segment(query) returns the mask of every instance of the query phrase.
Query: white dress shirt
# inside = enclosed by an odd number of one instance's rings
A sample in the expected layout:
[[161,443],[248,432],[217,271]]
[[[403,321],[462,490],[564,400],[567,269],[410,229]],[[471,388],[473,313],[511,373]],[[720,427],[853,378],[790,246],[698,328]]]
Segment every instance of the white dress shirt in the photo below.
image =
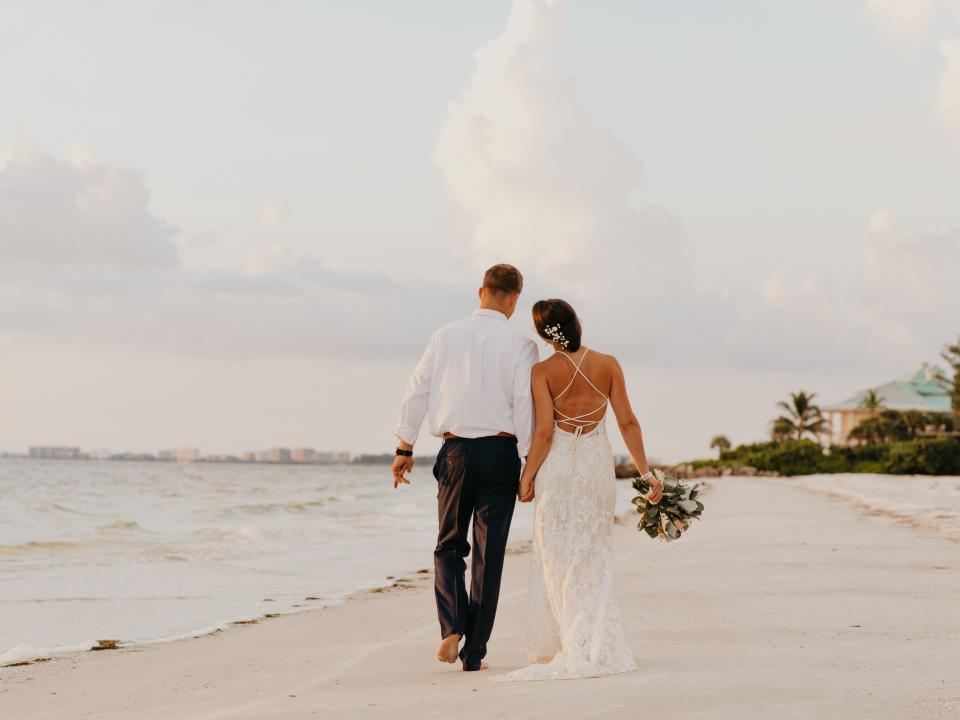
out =
[[530,385],[531,369],[539,358],[536,342],[517,332],[507,322],[505,314],[492,310],[479,308],[470,316],[442,327],[433,334],[409,381],[401,406],[399,424],[395,432],[399,439],[414,445],[424,418],[429,417],[430,433],[439,437],[448,432],[463,438],[476,438],[506,432],[517,436],[519,456],[525,457],[529,449],[533,424],[533,405]]

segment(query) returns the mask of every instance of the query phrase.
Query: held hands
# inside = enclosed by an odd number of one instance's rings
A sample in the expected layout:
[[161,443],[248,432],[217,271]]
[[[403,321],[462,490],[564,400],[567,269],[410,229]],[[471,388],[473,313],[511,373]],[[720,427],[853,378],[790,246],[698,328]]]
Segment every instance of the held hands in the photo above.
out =
[[657,504],[662,499],[664,486],[662,482],[656,475],[652,474],[648,481],[650,486],[650,491],[645,496],[648,501],[653,504]]
[[535,478],[525,475],[521,478],[518,490],[518,500],[523,503],[531,502],[535,496]]
[[409,484],[410,481],[405,477],[405,474],[411,472],[414,466],[414,462],[413,457],[407,456],[397,456],[394,460],[392,466],[393,485],[395,489],[401,484]]

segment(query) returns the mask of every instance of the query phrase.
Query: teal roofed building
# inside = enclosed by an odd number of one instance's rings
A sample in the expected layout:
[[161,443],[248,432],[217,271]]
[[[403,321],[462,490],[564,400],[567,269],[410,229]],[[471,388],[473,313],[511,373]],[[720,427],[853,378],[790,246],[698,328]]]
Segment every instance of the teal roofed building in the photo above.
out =
[[945,373],[937,366],[923,363],[918,370],[903,378],[863,390],[846,400],[832,405],[826,405],[821,408],[829,423],[831,442],[843,445],[848,444],[850,432],[863,420],[871,416],[872,412],[863,407],[866,395],[871,390],[875,392],[883,409],[898,411],[916,411],[928,413],[951,413],[951,406],[948,383],[943,379]]

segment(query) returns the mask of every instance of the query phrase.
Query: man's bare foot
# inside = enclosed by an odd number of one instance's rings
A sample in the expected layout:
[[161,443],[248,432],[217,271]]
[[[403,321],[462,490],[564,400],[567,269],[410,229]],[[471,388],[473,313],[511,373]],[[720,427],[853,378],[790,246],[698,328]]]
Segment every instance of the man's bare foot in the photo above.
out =
[[437,658],[440,662],[453,663],[457,661],[458,657],[460,635],[456,634],[452,634],[444,638],[439,645],[437,652]]

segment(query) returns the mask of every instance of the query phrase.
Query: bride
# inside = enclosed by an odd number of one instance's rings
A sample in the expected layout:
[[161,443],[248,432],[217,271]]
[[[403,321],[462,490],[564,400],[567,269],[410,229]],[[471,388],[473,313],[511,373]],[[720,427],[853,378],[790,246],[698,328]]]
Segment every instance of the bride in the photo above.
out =
[[604,425],[607,405],[613,408],[621,434],[637,468],[651,483],[650,501],[658,502],[663,486],[649,471],[639,424],[630,405],[621,368],[616,359],[581,345],[581,327],[574,309],[562,299],[540,300],[533,306],[533,319],[538,334],[553,345],[554,355],[534,366],[531,379],[537,425],[518,489],[521,503],[535,498],[533,547],[528,592],[528,665],[494,680],[537,680],[591,677],[634,671],[636,667],[613,591],[613,529],[616,494],[613,456]]

